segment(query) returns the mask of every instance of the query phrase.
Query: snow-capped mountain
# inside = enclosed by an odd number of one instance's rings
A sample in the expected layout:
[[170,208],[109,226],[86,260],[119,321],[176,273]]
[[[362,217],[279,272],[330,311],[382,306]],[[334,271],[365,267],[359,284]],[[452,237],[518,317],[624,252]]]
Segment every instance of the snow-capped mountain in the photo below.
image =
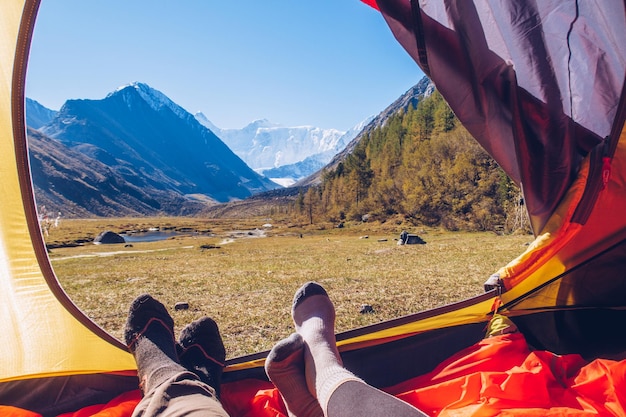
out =
[[286,127],[271,122],[265,119],[257,120],[240,129],[221,129],[213,124],[203,113],[199,112],[195,116],[198,121],[212,131],[219,137],[240,157],[251,167],[276,182],[284,186],[288,186],[314,172],[325,165],[352,140],[369,120],[365,121],[346,132],[335,129],[325,129],[309,126]]
[[222,130],[216,126],[201,112],[197,112],[194,116],[198,121],[200,123],[206,127],[214,133],[219,136],[219,132]]
[[175,103],[162,93],[159,91],[150,87],[144,83],[135,82],[128,85],[122,86],[113,92],[109,93],[106,98],[113,97],[117,95],[120,95],[130,108],[133,104],[134,94],[126,94],[127,91],[135,91],[154,111],[159,112],[165,109],[169,109],[182,120],[189,121],[191,114]]
[[162,93],[142,83],[134,83],[118,89],[100,100],[68,100],[53,120],[39,129],[43,134],[60,141],[67,146],[107,165],[129,182],[140,188],[154,186],[160,189],[174,190],[182,195],[221,202],[245,198],[257,192],[273,189],[279,186],[252,170],[238,157],[212,132],[197,121],[195,117],[173,102]]
[[197,113],[196,119],[210,129],[227,144],[232,151],[240,157],[252,168],[260,172],[266,169],[274,168],[298,162],[312,155],[336,149],[340,139],[346,133],[335,129],[325,129],[309,126],[288,127],[273,123],[265,119],[253,121],[242,129],[220,129],[210,122],[202,113]]
[[293,185],[298,181],[320,170],[328,164],[332,159],[336,155],[344,149],[363,129],[374,117],[370,117],[352,128],[339,138],[334,148],[328,150],[323,152],[314,154],[307,157],[303,160],[295,163],[265,170],[263,170],[263,174],[275,182],[286,187]]

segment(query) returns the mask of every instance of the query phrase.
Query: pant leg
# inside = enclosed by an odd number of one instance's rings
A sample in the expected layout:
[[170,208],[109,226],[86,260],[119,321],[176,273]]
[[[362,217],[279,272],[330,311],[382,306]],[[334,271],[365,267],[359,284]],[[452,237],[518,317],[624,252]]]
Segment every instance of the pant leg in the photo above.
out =
[[146,394],[134,410],[132,417],[152,417],[195,416],[218,417],[229,417],[215,395],[215,391],[208,385],[200,381],[196,375],[185,371],[175,375]]

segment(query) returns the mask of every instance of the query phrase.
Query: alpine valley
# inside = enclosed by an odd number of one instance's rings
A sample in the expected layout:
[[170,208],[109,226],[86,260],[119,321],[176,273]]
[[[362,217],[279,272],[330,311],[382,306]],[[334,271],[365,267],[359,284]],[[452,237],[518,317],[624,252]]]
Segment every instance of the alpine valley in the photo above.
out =
[[207,208],[243,200],[255,195],[272,195],[273,191],[309,178],[308,183],[328,164],[347,152],[361,134],[383,124],[387,113],[398,110],[398,103],[412,104],[427,92],[428,82],[423,80],[376,117],[369,118],[348,132],[307,126],[283,127],[264,120],[254,121],[242,129],[220,129],[201,113],[191,114],[160,92],[142,83],[133,83],[120,88],[99,100],[76,99],[67,101],[58,112],[46,108],[30,98],[25,99],[31,170],[37,206],[53,213],[59,212],[65,217],[114,216],[193,215],[205,212]]

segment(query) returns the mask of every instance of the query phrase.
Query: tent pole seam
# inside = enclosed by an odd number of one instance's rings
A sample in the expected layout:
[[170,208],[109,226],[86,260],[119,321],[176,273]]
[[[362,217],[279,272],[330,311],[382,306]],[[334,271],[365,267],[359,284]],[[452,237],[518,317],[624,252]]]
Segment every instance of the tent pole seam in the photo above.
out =
[[575,16],[570,24],[569,29],[567,34],[568,60],[568,84],[570,107],[570,118],[572,119],[574,118],[573,113],[574,113],[573,108],[574,104],[573,103],[572,84],[571,69],[572,51],[571,44],[571,35],[573,31],[575,24],[579,18],[580,11],[579,7],[579,3],[577,0],[575,3]]

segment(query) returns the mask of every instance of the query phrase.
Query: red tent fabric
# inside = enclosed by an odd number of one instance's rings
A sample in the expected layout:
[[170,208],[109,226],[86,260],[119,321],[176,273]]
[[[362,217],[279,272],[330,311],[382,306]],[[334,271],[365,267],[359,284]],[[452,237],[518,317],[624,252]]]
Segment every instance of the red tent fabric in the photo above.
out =
[[367,4],[372,7],[376,9],[378,9],[378,7],[376,3],[376,0],[363,0],[364,3]]
[[493,416],[500,415],[523,416],[592,415],[626,415],[626,400],[624,380],[626,361],[617,361],[598,359],[588,363],[578,354],[558,355],[545,351],[531,351],[522,335],[518,333],[489,338],[461,352],[442,364],[430,374],[418,377],[391,388],[389,392],[416,406],[433,416]]
[[[556,355],[546,351],[532,351],[521,333],[516,333],[487,338],[450,358],[430,373],[389,388],[386,391],[416,406],[431,416],[447,417],[460,416],[474,417],[495,416],[626,416],[626,361],[598,359],[588,363],[578,354]],[[232,384],[225,392],[223,402],[233,417],[287,417],[286,412],[277,390],[264,385],[255,391],[255,386],[248,381]],[[254,396],[247,398],[238,395],[246,392],[248,396],[254,392]]]
[[[422,410],[431,416],[445,417],[532,416],[626,416],[626,360],[596,359],[588,363],[578,354],[558,355],[545,351],[532,351],[521,332],[487,338],[452,356],[431,372],[386,389],[390,393]],[[255,379],[247,379],[226,384],[222,388],[222,402],[231,417],[287,417],[287,413],[279,393],[271,383]],[[121,395],[106,404],[90,406],[58,417],[129,417],[140,399],[141,393],[136,390]],[[11,407],[0,407],[0,415],[15,417],[39,417],[36,413]]]

